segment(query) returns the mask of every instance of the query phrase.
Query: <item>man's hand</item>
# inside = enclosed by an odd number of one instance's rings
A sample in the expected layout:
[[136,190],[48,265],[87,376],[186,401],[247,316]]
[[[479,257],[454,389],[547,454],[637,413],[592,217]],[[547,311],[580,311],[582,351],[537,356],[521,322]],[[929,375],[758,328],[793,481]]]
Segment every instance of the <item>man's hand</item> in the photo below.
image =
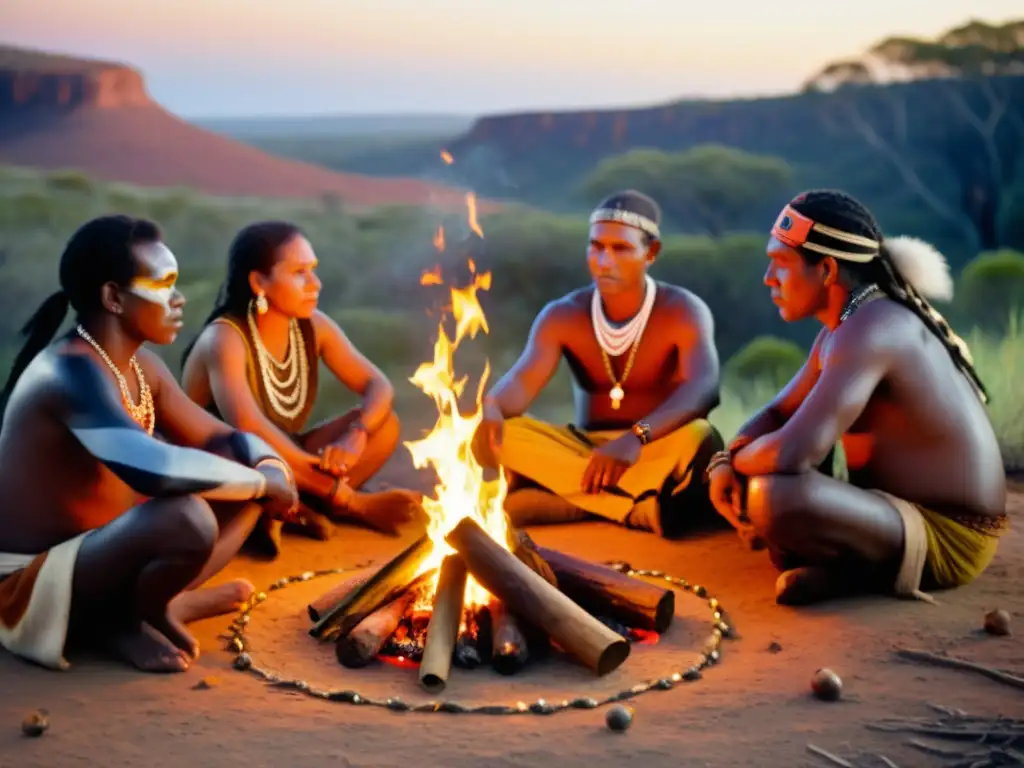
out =
[[299,498],[298,491],[291,473],[286,471],[282,465],[276,461],[268,462],[257,465],[256,470],[263,474],[267,482],[265,495],[263,499],[259,500],[268,514],[275,518],[291,522],[296,520],[299,504]]
[[326,473],[336,477],[344,476],[353,468],[363,455],[368,441],[366,430],[358,427],[349,429],[340,440],[325,447],[319,452],[317,468]]
[[709,497],[714,507],[732,526],[738,530],[745,525],[741,520],[741,497],[742,489],[738,479],[730,464],[722,463],[713,469],[709,477]]
[[594,450],[581,482],[581,492],[588,494],[598,494],[605,488],[615,486],[627,469],[633,466],[639,458],[642,446],[639,438],[631,432],[626,433]]
[[501,452],[503,436],[504,418],[500,408],[493,400],[485,399],[483,405],[481,421],[473,438],[473,449],[478,461],[487,469],[497,469],[501,464]]
[[755,532],[742,507],[742,486],[731,465],[727,463],[721,463],[709,475],[709,497],[716,510],[731,524],[749,549],[755,550],[764,549],[764,542]]

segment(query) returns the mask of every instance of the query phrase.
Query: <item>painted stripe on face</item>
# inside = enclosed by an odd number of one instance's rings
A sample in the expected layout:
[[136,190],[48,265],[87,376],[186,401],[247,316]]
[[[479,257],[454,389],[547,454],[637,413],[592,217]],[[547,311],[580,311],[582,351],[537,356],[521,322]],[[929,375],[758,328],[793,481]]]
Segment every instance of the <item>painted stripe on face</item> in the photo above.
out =
[[129,288],[129,292],[141,299],[158,305],[170,312],[170,302],[174,294],[177,277],[176,271],[161,278],[138,277],[133,280]]

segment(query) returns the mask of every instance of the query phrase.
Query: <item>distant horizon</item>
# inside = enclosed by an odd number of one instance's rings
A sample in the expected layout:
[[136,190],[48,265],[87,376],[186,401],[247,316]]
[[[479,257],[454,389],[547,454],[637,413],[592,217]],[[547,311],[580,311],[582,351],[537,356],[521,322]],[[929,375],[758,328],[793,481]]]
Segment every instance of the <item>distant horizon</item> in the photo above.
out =
[[125,4],[118,0],[93,0],[87,6],[75,0],[6,0],[0,4],[0,31],[12,45],[123,63],[142,72],[152,98],[173,113],[190,120],[449,115],[471,118],[527,112],[636,109],[680,101],[774,98],[797,93],[804,81],[829,62],[859,56],[879,40],[895,35],[930,38],[975,19],[998,25],[1024,15],[1019,0],[863,0],[855,5],[822,4],[820,0],[780,0],[770,5],[751,0],[687,7],[672,0],[636,0],[625,14],[619,0],[520,0],[515,4],[486,0],[377,0],[371,5],[357,0],[293,0],[285,5],[262,0],[177,0],[173,3]]

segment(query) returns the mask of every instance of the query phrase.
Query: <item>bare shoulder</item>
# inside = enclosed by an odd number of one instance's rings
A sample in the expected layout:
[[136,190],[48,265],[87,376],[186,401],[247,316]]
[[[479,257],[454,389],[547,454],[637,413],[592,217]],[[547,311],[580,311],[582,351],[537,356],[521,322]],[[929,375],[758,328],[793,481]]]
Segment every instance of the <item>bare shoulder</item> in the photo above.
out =
[[911,310],[888,298],[883,298],[866,303],[858,309],[833,332],[822,346],[822,358],[840,353],[848,355],[902,356],[920,347],[925,329],[920,319]]
[[225,319],[219,318],[205,327],[198,336],[190,353],[190,358],[197,357],[206,361],[220,359],[224,356],[230,356],[238,354],[244,354],[246,350],[246,342],[240,330]]
[[311,321],[314,331],[318,337],[329,331],[339,332],[342,331],[339,325],[328,315],[320,309],[316,309],[311,317]]
[[685,288],[671,283],[657,282],[658,294],[655,306],[666,319],[684,324],[688,326],[710,324],[712,320],[712,314],[706,302],[696,294]]
[[589,323],[589,306],[591,290],[582,288],[547,303],[538,314],[534,322],[534,327],[539,331],[554,331],[569,330],[582,319]]

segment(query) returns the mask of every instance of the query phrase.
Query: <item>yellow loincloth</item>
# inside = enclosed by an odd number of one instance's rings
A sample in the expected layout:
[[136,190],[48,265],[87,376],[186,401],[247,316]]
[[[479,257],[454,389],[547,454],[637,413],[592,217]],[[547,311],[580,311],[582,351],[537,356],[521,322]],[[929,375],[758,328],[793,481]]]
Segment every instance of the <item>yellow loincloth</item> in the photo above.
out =
[[904,526],[904,555],[894,588],[898,595],[930,600],[929,596],[922,591],[922,585],[937,589],[948,589],[968,584],[978,577],[990,564],[996,553],[1000,536],[1006,527],[1006,518],[979,519],[972,525],[898,498],[885,492],[872,488],[871,492],[883,498],[900,513]]
[[70,616],[74,568],[80,545],[87,533],[83,533],[38,555],[10,554],[0,553],[0,644],[16,655],[53,669],[64,670],[70,666],[63,656]]
[[697,482],[702,482],[703,467],[692,466],[698,450],[713,432],[713,427],[705,420],[697,420],[642,447],[638,462],[624,473],[616,487],[597,494],[584,494],[581,489],[582,480],[594,449],[623,434],[622,430],[588,432],[568,426],[557,426],[526,416],[506,420],[502,443],[502,464],[506,470],[533,481],[578,508],[619,523],[624,523],[641,496],[655,499],[670,476],[679,486],[689,483],[697,472]]

